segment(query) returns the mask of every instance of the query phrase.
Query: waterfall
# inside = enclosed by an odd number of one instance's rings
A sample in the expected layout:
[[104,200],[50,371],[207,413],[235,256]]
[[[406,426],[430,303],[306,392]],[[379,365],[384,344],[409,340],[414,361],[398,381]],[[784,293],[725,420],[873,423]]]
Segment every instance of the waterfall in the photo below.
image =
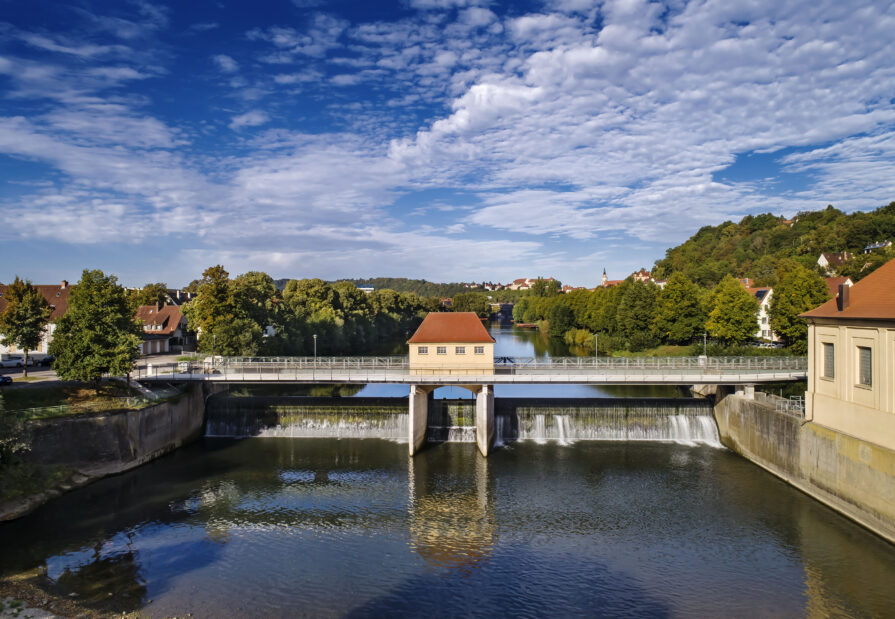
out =
[[465,442],[474,443],[476,439],[475,416],[475,401],[468,399],[440,399],[429,401],[428,418],[427,439],[432,442]]
[[495,420],[496,436],[495,443],[499,445],[518,440],[531,440],[537,443],[552,442],[567,444],[583,440],[672,442],[689,445],[703,444],[721,448],[717,427],[709,401],[698,399],[662,399],[628,398],[593,400],[533,400],[507,398],[498,400]]
[[349,398],[277,397],[212,397],[208,403],[205,436],[210,437],[237,437],[348,438],[379,438],[403,441],[407,439],[408,431],[407,403],[405,398]]

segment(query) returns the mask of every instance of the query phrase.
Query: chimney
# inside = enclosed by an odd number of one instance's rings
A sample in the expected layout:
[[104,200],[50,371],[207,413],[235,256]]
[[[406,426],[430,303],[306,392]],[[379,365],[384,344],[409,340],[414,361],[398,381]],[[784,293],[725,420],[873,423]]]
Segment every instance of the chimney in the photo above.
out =
[[68,286],[68,281],[66,280],[62,280],[61,284],[61,288],[65,290]]
[[838,290],[837,303],[837,308],[839,312],[843,311],[848,308],[849,304],[849,296],[850,286],[843,284],[839,284]]

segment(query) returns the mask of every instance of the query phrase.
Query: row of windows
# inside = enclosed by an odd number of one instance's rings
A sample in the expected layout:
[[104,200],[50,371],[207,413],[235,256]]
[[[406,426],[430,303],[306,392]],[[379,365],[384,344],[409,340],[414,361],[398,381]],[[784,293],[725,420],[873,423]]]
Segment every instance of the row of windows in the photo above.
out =
[[[857,349],[858,373],[858,384],[862,386],[872,387],[872,349],[868,347],[858,346]],[[830,343],[823,343],[823,378],[835,379],[835,353],[834,344]]]
[[[436,346],[436,354],[441,355],[447,354],[447,346]],[[455,346],[455,354],[460,355],[466,354],[466,346]],[[427,355],[429,351],[427,346],[418,346],[418,355]],[[485,353],[484,346],[474,346],[474,354],[481,355]]]

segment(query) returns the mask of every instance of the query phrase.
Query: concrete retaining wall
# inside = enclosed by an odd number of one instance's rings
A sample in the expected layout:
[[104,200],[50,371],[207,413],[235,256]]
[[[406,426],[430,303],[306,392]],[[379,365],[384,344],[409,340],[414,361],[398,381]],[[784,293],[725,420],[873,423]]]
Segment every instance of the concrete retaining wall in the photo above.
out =
[[895,452],[868,442],[783,413],[779,413],[766,403],[730,394],[717,403],[714,410],[722,444],[895,544]]
[[35,421],[31,423],[31,450],[25,454],[26,459],[37,463],[66,465],[80,470],[88,475],[112,474],[133,468],[169,452],[197,438],[202,435],[205,411],[205,397],[214,386],[193,385],[189,387],[186,393],[179,398],[141,409]]

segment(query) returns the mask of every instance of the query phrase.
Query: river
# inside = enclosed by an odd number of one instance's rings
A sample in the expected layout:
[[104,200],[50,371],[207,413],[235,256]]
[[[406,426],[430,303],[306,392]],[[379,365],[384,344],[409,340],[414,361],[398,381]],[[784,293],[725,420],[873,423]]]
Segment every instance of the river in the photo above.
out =
[[68,493],[22,519],[0,525],[0,579],[15,579],[103,614],[132,611],[148,617],[313,616],[616,616],[623,617],[891,616],[895,607],[895,547],[718,445],[620,441],[517,441],[482,459],[470,442],[432,445],[410,460],[405,443],[379,439],[286,438],[206,439],[140,468]]

